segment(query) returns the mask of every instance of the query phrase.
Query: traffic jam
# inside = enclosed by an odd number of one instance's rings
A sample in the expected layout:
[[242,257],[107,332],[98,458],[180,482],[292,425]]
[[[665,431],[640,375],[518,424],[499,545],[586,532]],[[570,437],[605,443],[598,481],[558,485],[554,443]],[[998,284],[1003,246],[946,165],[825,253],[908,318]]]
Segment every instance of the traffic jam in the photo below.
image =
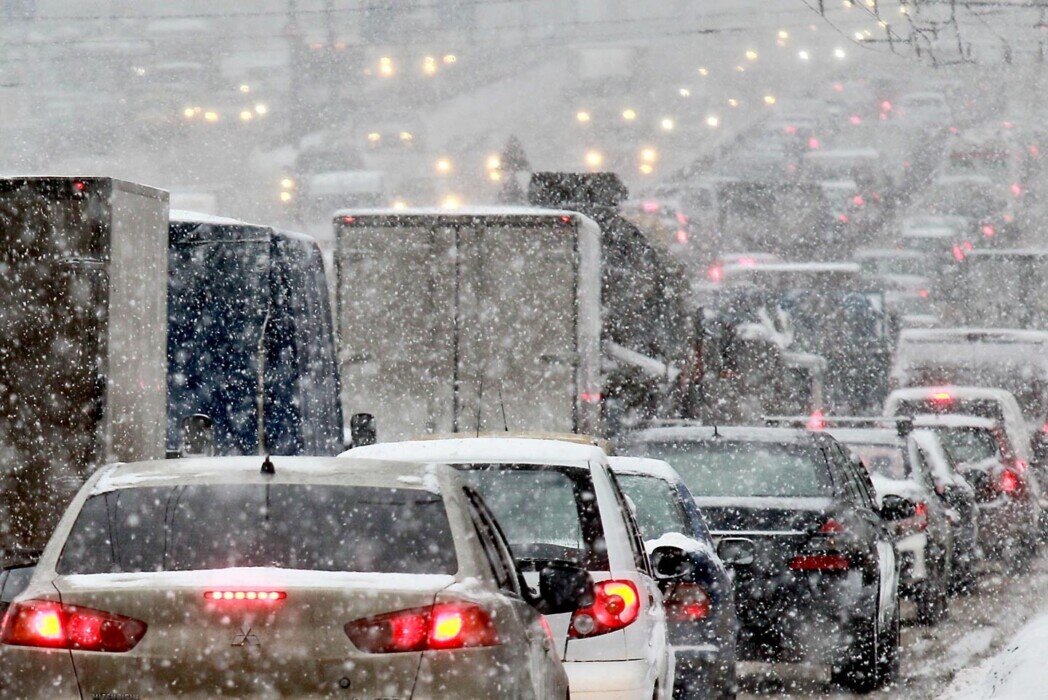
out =
[[145,2],[99,10],[58,0],[5,3],[0,57],[0,369],[0,698],[569,698],[660,700],[751,697],[1044,698],[1048,623],[1048,259],[1048,134],[1041,113],[1044,11],[1022,4],[876,0],[676,3],[433,0],[421,3],[264,0],[251,7]]

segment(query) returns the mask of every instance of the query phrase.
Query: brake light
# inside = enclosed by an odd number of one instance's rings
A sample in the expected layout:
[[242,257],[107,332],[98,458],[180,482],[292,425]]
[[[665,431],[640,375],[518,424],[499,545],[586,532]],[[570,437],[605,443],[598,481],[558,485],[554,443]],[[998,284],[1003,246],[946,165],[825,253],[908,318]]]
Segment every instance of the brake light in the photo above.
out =
[[839,534],[845,532],[845,528],[843,524],[836,520],[831,518],[826,521],[820,528],[818,532],[821,534]]
[[818,431],[824,430],[826,427],[826,423],[823,412],[819,410],[816,410],[811,413],[806,425],[809,430]]
[[403,610],[356,620],[346,624],[344,629],[354,646],[367,653],[396,653],[492,646],[499,644],[497,632],[487,611],[476,605],[465,603],[439,603],[432,606]]
[[675,236],[677,243],[682,244],[686,244],[688,241],[688,232],[684,229],[677,229]]
[[5,616],[0,634],[0,643],[16,646],[55,648],[118,653],[128,651],[136,646],[147,630],[147,623],[131,618],[102,611],[45,600],[31,600],[12,604]]
[[915,507],[915,513],[913,517],[914,528],[920,532],[926,531],[928,526],[928,507],[926,502],[918,502]]
[[816,137],[812,137],[808,139],[808,148],[811,150],[819,150],[821,147],[820,141]]
[[743,257],[739,258],[738,263],[741,267],[746,267],[751,268],[756,266],[756,259],[753,257]]
[[584,391],[579,394],[579,398],[583,403],[592,404],[599,404],[603,398],[601,391]]
[[1010,190],[1013,196],[1018,198],[1018,197],[1022,196],[1024,190],[1020,183],[1011,183]]
[[843,223],[849,223],[849,218],[846,214],[842,213],[838,215],[838,220]]
[[665,601],[665,608],[667,616],[670,620],[683,621],[693,621],[707,618],[711,608],[711,601],[705,589],[697,584],[682,582],[677,584],[672,593]]
[[711,281],[718,282],[722,281],[724,274],[723,267],[719,265],[713,265],[708,268],[707,274]]
[[636,620],[639,615],[640,607],[639,593],[635,584],[627,580],[606,580],[594,584],[594,602],[590,605],[575,611],[572,617],[569,633],[572,638],[586,638],[604,634],[624,628]]
[[1002,493],[1009,494],[1014,494],[1018,492],[1021,485],[1020,477],[1014,472],[1005,468],[999,475],[997,482],[997,490]]
[[803,555],[794,557],[789,563],[789,568],[796,571],[841,571],[850,569],[850,561],[846,556],[837,554],[817,554],[815,555]]
[[928,289],[922,288],[918,290],[918,295],[922,298],[928,298],[930,293]]
[[852,203],[857,207],[862,207],[865,203],[864,199],[861,195],[857,194],[852,197]]
[[954,258],[958,262],[962,262],[965,258],[965,254],[962,248],[958,245],[954,245],[952,249],[952,254]]
[[262,601],[266,602],[286,599],[287,595],[286,592],[280,591],[236,590],[213,590],[204,592],[205,599],[213,601]]
[[984,224],[981,228],[982,234],[987,238],[995,236],[996,232],[995,227],[990,224]]
[[937,404],[947,404],[952,403],[953,399],[952,395],[948,392],[934,392],[930,397],[931,401]]
[[860,125],[862,122],[862,118],[858,115],[851,115],[849,118],[850,123],[853,125]]

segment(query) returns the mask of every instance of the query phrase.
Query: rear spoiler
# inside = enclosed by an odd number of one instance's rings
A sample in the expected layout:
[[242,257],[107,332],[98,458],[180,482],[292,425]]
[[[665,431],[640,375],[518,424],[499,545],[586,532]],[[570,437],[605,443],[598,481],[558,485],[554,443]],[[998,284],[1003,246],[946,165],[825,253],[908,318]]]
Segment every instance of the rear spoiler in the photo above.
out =
[[[914,429],[914,423],[912,417],[900,416],[895,417],[887,416],[822,416],[821,420],[823,429],[851,427],[858,428],[889,428],[894,427],[898,435],[903,438],[909,435]],[[812,418],[811,416],[763,416],[764,424],[770,427],[808,427]]]

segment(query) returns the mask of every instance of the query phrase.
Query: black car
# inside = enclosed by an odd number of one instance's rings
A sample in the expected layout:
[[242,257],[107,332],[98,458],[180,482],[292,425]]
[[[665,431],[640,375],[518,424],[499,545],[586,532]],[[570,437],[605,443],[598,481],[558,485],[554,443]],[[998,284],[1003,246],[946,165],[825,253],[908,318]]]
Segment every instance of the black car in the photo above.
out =
[[679,426],[634,432],[626,453],[659,458],[669,462],[681,475],[707,521],[722,558],[734,565],[734,593],[740,625],[739,659],[778,662],[801,661],[829,663],[836,683],[864,692],[893,682],[899,668],[899,564],[894,544],[895,521],[916,515],[913,502],[889,495],[878,509],[870,478],[832,437],[820,432],[783,428],[724,428],[700,426]]

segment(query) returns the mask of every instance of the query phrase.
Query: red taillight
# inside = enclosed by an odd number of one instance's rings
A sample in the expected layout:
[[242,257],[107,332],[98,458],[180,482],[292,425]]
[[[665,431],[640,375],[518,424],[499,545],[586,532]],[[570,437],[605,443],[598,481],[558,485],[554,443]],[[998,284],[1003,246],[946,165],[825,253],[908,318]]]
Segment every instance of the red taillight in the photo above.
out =
[[213,601],[257,601],[268,602],[286,599],[287,595],[284,591],[236,590],[214,590],[204,592],[205,599]]
[[854,125],[859,125],[863,122],[861,116],[857,115],[851,115],[849,118],[850,123]]
[[1021,485],[1021,481],[1018,475],[1009,469],[1006,469],[1000,472],[997,481],[997,490],[1002,493],[1009,494],[1014,494],[1018,492]]
[[988,238],[995,236],[996,232],[995,227],[990,224],[985,224],[981,226],[981,231],[984,236]]
[[1013,196],[1018,198],[1023,195],[1024,189],[1020,183],[1011,183],[1010,190]]
[[344,225],[352,225],[356,223],[356,217],[346,215],[348,216],[341,216],[341,220]]
[[861,195],[857,194],[852,197],[852,203],[857,207],[864,206],[865,202],[864,198]]
[[820,528],[818,532],[821,534],[839,534],[845,532],[845,526],[836,520],[831,518],[826,521]]
[[803,555],[794,557],[789,563],[789,568],[796,571],[842,571],[850,569],[850,561],[846,556],[837,554],[814,554],[812,555]]
[[953,399],[952,395],[948,392],[935,392],[929,397],[934,404],[944,405],[952,403]]
[[914,529],[920,532],[926,531],[928,526],[928,507],[926,502],[918,502],[915,507],[915,512],[913,518],[913,525]]
[[362,651],[369,653],[395,653],[491,646],[499,644],[496,630],[487,611],[476,605],[464,603],[438,603],[433,606],[404,610],[352,621],[345,625],[345,632],[355,646]]
[[927,289],[922,288],[918,290],[918,295],[922,298],[928,298],[930,293],[928,289]]
[[820,142],[816,137],[812,137],[808,139],[808,148],[811,150],[817,150],[821,148]]
[[75,180],[73,183],[73,187],[76,192],[81,193],[86,191],[87,187],[86,182],[79,180]]
[[824,430],[826,427],[826,422],[822,411],[816,410],[811,413],[806,425],[809,430],[818,431]]
[[640,607],[640,601],[637,586],[630,580],[606,580],[594,584],[594,601],[592,605],[577,610],[572,617],[569,633],[572,638],[587,638],[611,632],[626,627],[638,618]]
[[670,620],[683,621],[692,621],[704,619],[709,615],[711,607],[711,601],[705,589],[697,584],[681,582],[677,584],[672,593],[665,601],[665,608],[667,616]]
[[738,261],[739,266],[744,267],[751,268],[756,266],[756,259],[753,257],[741,257]]
[[710,280],[715,282],[719,282],[723,280],[724,272],[722,266],[718,265],[714,265],[709,267],[707,273]]
[[893,107],[891,102],[887,100],[883,100],[881,104],[881,111],[886,112],[891,111]]
[[677,229],[675,236],[677,243],[682,244],[686,244],[689,238],[688,233],[685,229]]
[[849,223],[850,219],[849,218],[846,214],[842,213],[838,215],[838,220],[843,223]]
[[579,394],[579,398],[583,403],[592,404],[597,404],[601,402],[604,397],[600,391],[584,391]]
[[57,648],[103,652],[126,652],[135,647],[146,632],[147,626],[144,622],[131,618],[102,611],[43,600],[31,600],[12,604],[5,616],[0,634],[0,643],[17,646]]

